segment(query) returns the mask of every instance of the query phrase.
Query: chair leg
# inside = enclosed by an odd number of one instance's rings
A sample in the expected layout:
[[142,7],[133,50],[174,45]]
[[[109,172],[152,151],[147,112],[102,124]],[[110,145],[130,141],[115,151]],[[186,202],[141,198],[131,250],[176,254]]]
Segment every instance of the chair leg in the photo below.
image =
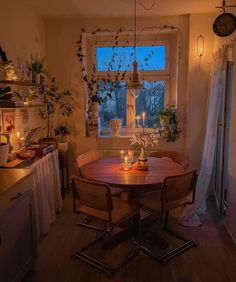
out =
[[88,224],[89,221],[92,220],[93,217],[87,216],[86,218],[82,220],[78,223],[76,224],[79,226],[95,230],[99,231],[103,231],[104,229],[99,227]]
[[116,268],[112,268],[97,259],[94,258],[84,253],[84,252],[97,243],[103,239],[104,239],[105,236],[107,232],[106,231],[106,224],[101,235],[97,238],[82,248],[72,255],[72,258],[75,257],[83,261],[104,272],[109,276],[113,275],[117,272],[131,260],[138,252],[138,247],[137,247],[129,253],[129,254]]
[[183,241],[184,241],[184,243],[172,250],[168,252],[168,253],[161,257],[159,257],[153,253],[150,249],[146,248],[144,245],[140,245],[140,249],[145,253],[161,263],[164,264],[176,256],[181,254],[187,250],[193,247],[196,247],[197,245],[196,243],[176,233],[170,229],[168,227],[168,222],[169,214],[167,211],[164,216],[163,229],[171,235]]

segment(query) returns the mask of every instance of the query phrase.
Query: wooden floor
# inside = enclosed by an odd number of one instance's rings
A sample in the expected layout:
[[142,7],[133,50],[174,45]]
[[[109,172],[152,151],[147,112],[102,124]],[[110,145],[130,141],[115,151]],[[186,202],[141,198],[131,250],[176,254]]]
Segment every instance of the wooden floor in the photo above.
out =
[[[171,282],[215,282],[236,281],[236,247],[224,227],[222,222],[216,214],[213,201],[210,202],[209,206],[210,214],[202,218],[203,226],[192,228],[182,227],[178,225],[176,219],[172,218],[171,223],[174,227],[195,241],[199,246],[190,250],[170,261],[164,266],[143,254],[139,254],[134,260],[119,272],[112,279],[108,279],[105,274],[78,260],[70,258],[72,253],[97,236],[93,231],[76,226],[76,222],[82,217],[74,214],[72,210],[72,199],[68,195],[64,201],[63,210],[58,216],[48,235],[41,239],[38,249],[38,257],[36,265],[36,272],[29,275],[25,280],[28,282],[36,281],[45,282],[73,282],[71,281],[92,282],[110,281],[117,282],[144,282],[148,281]],[[126,252],[128,242],[118,246],[118,249],[108,252],[111,259]]]

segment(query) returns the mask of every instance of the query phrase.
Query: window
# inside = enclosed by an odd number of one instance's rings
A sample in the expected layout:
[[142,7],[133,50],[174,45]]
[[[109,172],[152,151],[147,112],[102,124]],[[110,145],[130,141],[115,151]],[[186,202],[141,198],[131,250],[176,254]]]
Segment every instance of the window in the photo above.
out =
[[[94,64],[96,67],[98,92],[100,96],[105,97],[108,92],[110,93],[110,98],[103,102],[100,108],[100,113],[102,132],[106,132],[110,127],[110,120],[116,118],[121,118],[123,131],[132,132],[138,130],[139,127],[143,126],[140,116],[145,111],[145,128],[153,128],[158,127],[157,112],[165,107],[176,103],[177,73],[177,59],[178,55],[177,40],[177,34],[172,33],[161,35],[157,43],[153,44],[154,34],[149,35],[138,43],[135,50],[133,46],[120,42],[115,47],[109,40],[97,37],[94,41]],[[135,59],[138,63],[139,80],[143,83],[144,88],[134,90],[125,87],[130,83],[133,69],[133,63]]]

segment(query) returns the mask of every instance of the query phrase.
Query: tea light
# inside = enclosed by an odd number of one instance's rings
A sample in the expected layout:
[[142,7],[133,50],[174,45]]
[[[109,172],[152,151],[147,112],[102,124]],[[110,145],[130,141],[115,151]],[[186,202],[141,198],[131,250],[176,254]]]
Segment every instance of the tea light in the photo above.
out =
[[128,156],[126,156],[128,155],[124,156],[123,169],[125,170],[129,170]]

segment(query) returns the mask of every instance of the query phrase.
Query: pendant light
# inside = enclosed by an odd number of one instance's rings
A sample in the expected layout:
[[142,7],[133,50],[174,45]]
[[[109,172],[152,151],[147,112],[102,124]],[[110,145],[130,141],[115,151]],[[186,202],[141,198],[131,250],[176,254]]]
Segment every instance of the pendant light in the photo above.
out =
[[133,70],[132,75],[131,82],[127,87],[127,89],[144,89],[144,88],[143,84],[139,81],[138,67],[138,63],[136,57],[137,33],[137,0],[134,0],[134,53]]

